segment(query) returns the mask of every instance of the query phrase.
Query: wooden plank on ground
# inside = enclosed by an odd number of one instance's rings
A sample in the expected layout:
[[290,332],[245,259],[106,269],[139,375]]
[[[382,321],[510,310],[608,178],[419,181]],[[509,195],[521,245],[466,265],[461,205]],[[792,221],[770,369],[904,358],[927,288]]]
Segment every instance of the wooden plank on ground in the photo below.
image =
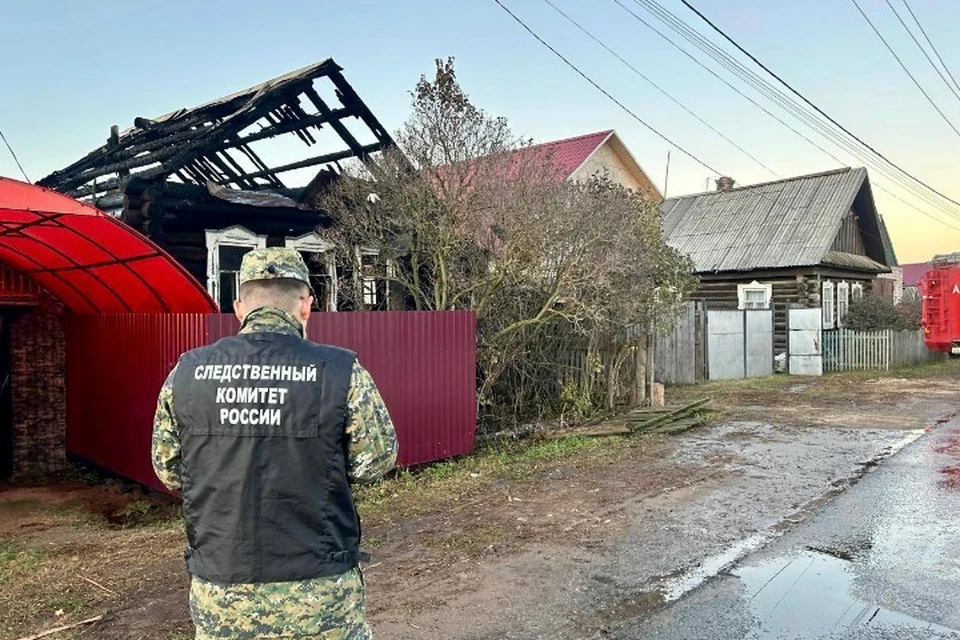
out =
[[645,421],[634,422],[633,429],[636,431],[649,431],[654,428],[690,415],[710,403],[711,399],[707,398],[673,410],[668,413],[657,416]]

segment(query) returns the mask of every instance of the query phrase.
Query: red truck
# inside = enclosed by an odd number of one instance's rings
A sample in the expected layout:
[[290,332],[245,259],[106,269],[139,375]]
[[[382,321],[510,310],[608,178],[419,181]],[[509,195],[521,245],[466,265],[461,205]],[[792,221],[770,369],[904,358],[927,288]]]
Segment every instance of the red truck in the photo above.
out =
[[917,286],[922,297],[922,323],[926,345],[930,350],[949,353],[953,357],[960,356],[960,253],[935,256],[928,270],[921,278]]

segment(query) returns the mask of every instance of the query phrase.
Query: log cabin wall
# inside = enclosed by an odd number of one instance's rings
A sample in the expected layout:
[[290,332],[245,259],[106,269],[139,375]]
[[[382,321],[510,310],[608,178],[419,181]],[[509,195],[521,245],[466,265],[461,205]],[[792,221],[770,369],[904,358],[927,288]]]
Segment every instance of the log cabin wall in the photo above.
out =
[[739,304],[738,286],[755,282],[771,286],[772,297],[771,302],[774,312],[774,353],[786,352],[788,344],[788,309],[793,308],[812,308],[821,306],[821,286],[824,281],[856,283],[864,284],[864,291],[876,291],[884,284],[872,275],[821,267],[778,272],[768,271],[747,272],[732,274],[701,274],[698,289],[690,298],[704,301],[708,309],[737,309]]
[[[692,297],[705,302],[707,309],[737,309],[739,304],[738,286],[755,282],[772,285],[772,297],[771,301],[774,311],[774,353],[781,353],[787,349],[787,309],[794,305],[806,306],[815,306],[818,300],[813,298],[817,290],[815,275],[792,272],[777,274],[766,272],[746,272],[741,274],[716,276],[701,274],[698,289]],[[814,280],[810,281],[812,275]]]

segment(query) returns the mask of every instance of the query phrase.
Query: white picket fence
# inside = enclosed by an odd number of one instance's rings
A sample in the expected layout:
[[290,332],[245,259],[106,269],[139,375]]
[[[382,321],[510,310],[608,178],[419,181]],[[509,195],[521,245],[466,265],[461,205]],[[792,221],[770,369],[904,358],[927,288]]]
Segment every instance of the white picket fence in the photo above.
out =
[[824,371],[871,370],[883,370],[922,363],[936,359],[937,355],[927,348],[921,331],[896,331],[890,330],[868,331],[856,331],[845,329],[823,330],[823,355]]

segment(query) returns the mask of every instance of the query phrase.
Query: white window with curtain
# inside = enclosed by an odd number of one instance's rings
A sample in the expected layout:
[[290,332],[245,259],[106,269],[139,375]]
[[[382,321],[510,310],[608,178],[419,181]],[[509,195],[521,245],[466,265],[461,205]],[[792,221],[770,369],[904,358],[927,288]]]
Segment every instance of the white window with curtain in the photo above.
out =
[[241,226],[233,226],[225,229],[204,231],[207,250],[207,289],[211,296],[218,304],[222,312],[230,313],[239,289],[239,271],[243,256],[252,249],[266,247],[266,236],[256,234]]
[[844,326],[844,320],[849,307],[850,297],[850,284],[846,282],[841,282],[836,285],[837,301],[837,326],[840,327]]
[[864,292],[864,287],[862,283],[853,283],[851,286],[851,294],[852,300],[862,300]]
[[768,284],[762,284],[754,280],[752,283],[745,285],[738,285],[738,309],[769,309],[772,298],[772,285]]
[[821,300],[823,319],[823,329],[831,329],[835,327],[835,303],[834,282],[824,282],[822,285],[822,293]]

